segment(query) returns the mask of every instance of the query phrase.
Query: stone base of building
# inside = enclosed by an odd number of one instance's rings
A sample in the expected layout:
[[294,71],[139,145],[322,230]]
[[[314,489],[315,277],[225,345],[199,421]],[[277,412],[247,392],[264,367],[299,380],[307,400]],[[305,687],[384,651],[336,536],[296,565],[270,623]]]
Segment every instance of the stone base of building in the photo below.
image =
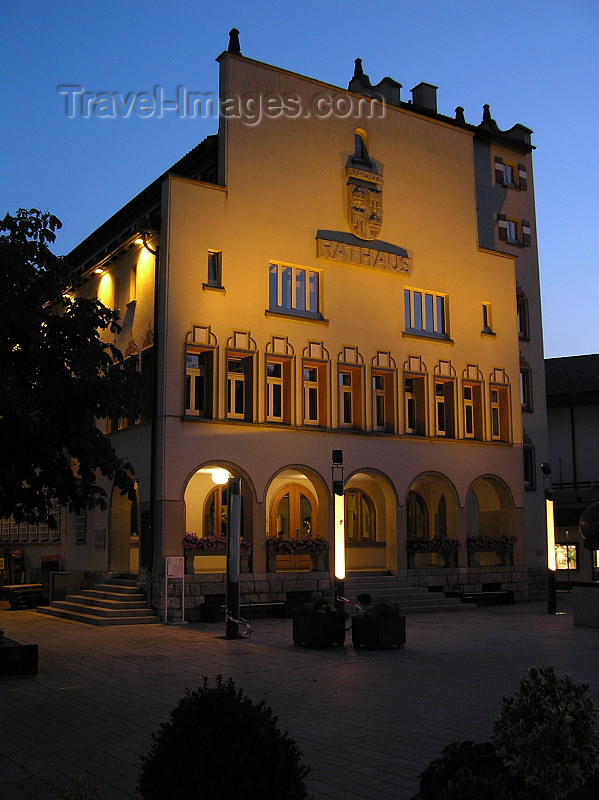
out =
[[511,592],[515,602],[526,602],[529,598],[528,572],[526,566],[483,566],[482,567],[427,569],[408,569],[397,573],[398,579],[407,581],[408,585],[429,587],[453,594],[468,594],[494,590]]
[[[253,573],[240,575],[240,589],[241,615],[245,618],[251,614],[271,609],[273,613],[288,616],[297,608],[317,598],[323,598],[332,603],[333,599],[332,576],[327,572],[289,572],[285,573]],[[184,617],[187,622],[206,621],[220,621],[224,616],[224,607],[226,600],[226,576],[220,573],[210,574],[186,575],[184,585]],[[169,580],[167,606],[165,603],[165,585],[163,577],[152,582],[151,604],[157,614],[164,620],[166,606],[168,610],[168,622],[182,622],[181,579]],[[208,619],[214,613],[217,617]]]

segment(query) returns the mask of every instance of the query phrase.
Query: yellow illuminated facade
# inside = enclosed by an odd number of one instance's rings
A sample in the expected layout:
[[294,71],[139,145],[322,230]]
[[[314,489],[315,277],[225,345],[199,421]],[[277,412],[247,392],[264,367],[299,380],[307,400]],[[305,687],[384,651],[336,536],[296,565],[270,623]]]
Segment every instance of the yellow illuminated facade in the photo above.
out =
[[[264,114],[257,125],[240,115],[221,115],[219,129],[73,251],[71,257],[87,277],[82,291],[120,309],[123,328],[117,343],[148,377],[150,403],[140,420],[109,420],[106,427],[119,453],[133,465],[140,498],[136,508],[113,491],[109,510],[88,512],[85,539],[68,555],[69,567],[96,572],[134,572],[160,580],[166,556],[181,555],[184,535],[219,536],[226,527],[227,487],[214,484],[211,473],[220,467],[241,480],[243,537],[253,545],[246,580],[263,599],[283,597],[287,590],[326,591],[335,572],[386,571],[407,582],[448,588],[497,584],[527,598],[527,513],[535,552],[545,543],[544,503],[528,512],[525,484],[518,293],[526,290],[528,335],[541,332],[534,233],[530,131],[467,125],[459,108],[454,118],[437,114],[434,88],[422,83],[406,103],[392,80],[373,88],[358,68],[347,92],[228,51],[219,57],[221,101],[259,95],[265,104],[283,97],[288,112]],[[528,181],[509,216],[520,220],[517,235],[492,205],[496,198],[496,154],[515,169],[502,175]],[[324,569],[312,570],[308,553],[269,555],[266,538],[325,537],[331,546]],[[516,537],[512,553],[486,553],[483,567],[466,540],[481,537]],[[342,450],[345,474],[343,508],[335,508],[330,469],[332,449]],[[192,581],[223,572],[222,556],[195,554]],[[321,97],[331,97],[331,114],[291,114],[299,103],[304,110]],[[457,539],[456,552],[427,552],[419,542]],[[522,254],[531,261],[525,281],[517,274]],[[504,240],[503,230],[521,237],[517,247]],[[357,113],[339,114],[341,96]],[[544,452],[543,418],[535,444]],[[536,370],[536,354],[523,359]],[[135,241],[143,229],[148,247]]]

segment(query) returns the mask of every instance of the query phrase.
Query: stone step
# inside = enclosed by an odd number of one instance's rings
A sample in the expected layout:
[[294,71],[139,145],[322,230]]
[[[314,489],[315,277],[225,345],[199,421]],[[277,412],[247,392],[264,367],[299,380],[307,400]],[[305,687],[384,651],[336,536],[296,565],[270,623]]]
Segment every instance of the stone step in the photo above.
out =
[[146,608],[142,605],[130,608],[109,608],[92,605],[88,605],[84,603],[66,599],[67,600],[53,601],[49,607],[72,611],[82,611],[92,616],[111,617],[115,617],[152,616],[152,610]]
[[114,601],[129,602],[144,602],[145,598],[143,594],[139,592],[131,593],[125,593],[113,591],[107,591],[104,589],[82,589],[79,594],[91,600],[96,599],[109,599]]
[[442,591],[429,591],[428,587],[418,586],[412,586],[392,575],[384,573],[362,573],[350,575],[346,578],[344,591],[347,599],[355,601],[359,594],[366,593],[370,595],[373,602],[397,603],[404,614],[427,613],[445,611],[455,611],[474,610],[476,606],[462,603],[460,599],[447,597]]
[[84,611],[77,611],[57,608],[53,606],[37,607],[37,612],[46,615],[99,626],[146,624],[156,624],[160,622],[159,617],[155,616],[115,617],[103,617],[87,613]]
[[116,599],[111,596],[95,596],[81,593],[77,595],[66,595],[65,601],[82,605],[95,606],[114,609],[146,608],[145,600],[142,595],[134,599],[127,596],[120,596]]
[[78,595],[69,595],[63,600],[54,600],[49,606],[37,607],[39,613],[94,625],[123,625],[159,623],[161,619],[145,606],[145,595],[139,591],[139,583],[131,577],[111,576],[111,583],[97,584],[94,588],[82,590]]
[[100,591],[107,592],[111,594],[115,593],[128,594],[139,594],[140,592],[139,584],[135,583],[134,585],[109,583],[104,583],[102,584],[95,584],[93,588],[94,591]]

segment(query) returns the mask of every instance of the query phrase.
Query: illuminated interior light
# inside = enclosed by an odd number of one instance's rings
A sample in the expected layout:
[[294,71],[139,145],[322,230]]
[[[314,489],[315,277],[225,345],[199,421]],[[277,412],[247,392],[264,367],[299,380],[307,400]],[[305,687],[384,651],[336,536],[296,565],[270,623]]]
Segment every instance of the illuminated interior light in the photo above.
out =
[[96,267],[94,271],[95,274],[103,274],[104,272],[104,268],[102,267]]

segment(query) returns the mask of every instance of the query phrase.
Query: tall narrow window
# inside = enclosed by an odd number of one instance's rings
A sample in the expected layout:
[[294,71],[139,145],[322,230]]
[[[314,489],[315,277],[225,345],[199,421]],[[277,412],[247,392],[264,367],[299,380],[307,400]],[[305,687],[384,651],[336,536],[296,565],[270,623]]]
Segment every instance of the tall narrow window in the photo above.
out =
[[345,427],[359,429],[363,428],[362,409],[362,373],[360,369],[345,367],[339,369],[338,377],[339,391],[339,402],[338,413],[339,427]]
[[326,427],[327,423],[327,381],[326,364],[320,363],[312,363],[306,362],[303,368],[303,420],[305,425]]
[[482,303],[482,332],[488,334],[492,334],[493,332],[492,320],[491,307],[491,303]]
[[437,380],[435,383],[435,402],[436,432],[437,436],[443,436],[449,438],[455,438],[454,390],[454,385],[453,381],[443,380]]
[[340,426],[351,427],[353,423],[352,388],[352,373],[348,371],[339,371],[339,415]]
[[266,421],[286,424],[291,424],[292,364],[291,359],[284,359],[268,358],[266,362]]
[[252,421],[253,410],[252,406],[253,386],[253,360],[251,356],[241,356],[235,353],[230,353],[227,358],[227,417],[234,419],[243,419],[247,421]]
[[388,432],[393,433],[395,429],[395,396],[393,374],[391,371],[381,370],[373,373],[372,378],[372,424],[373,430]]
[[517,290],[517,325],[518,335],[520,339],[529,340],[529,325],[528,302],[526,295],[522,292],[521,288]]
[[464,385],[462,391],[463,397],[464,431],[465,438],[483,440],[482,388],[479,383]]
[[208,251],[207,272],[207,278],[206,285],[214,287],[222,287],[222,251]]
[[213,354],[213,350],[204,350],[188,347],[186,351],[185,407],[186,414],[212,418]]
[[404,303],[406,332],[423,334],[433,336],[446,336],[446,305],[447,301],[446,296],[418,290],[404,289]]
[[426,431],[425,386],[425,380],[424,376],[406,376],[404,379],[404,420],[405,432],[408,434],[421,435],[425,435]]
[[532,375],[530,367],[526,364],[521,364],[520,371],[520,395],[522,411],[531,412],[533,409],[532,386]]
[[508,387],[504,386],[493,386],[490,390],[491,439],[498,441],[509,441],[509,400]]

